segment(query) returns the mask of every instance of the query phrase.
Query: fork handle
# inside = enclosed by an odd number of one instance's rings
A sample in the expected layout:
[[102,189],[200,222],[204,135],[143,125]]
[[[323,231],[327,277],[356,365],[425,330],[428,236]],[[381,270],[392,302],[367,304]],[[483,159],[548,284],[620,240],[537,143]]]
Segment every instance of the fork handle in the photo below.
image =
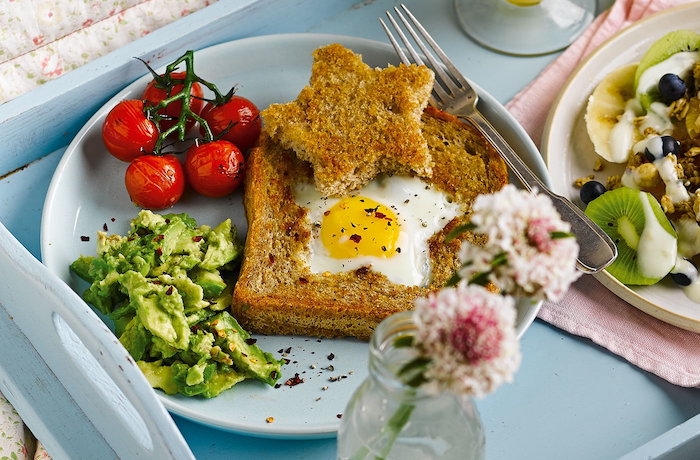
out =
[[617,257],[617,248],[611,238],[597,225],[586,216],[581,209],[570,201],[551,191],[532,171],[489,122],[475,109],[466,119],[479,129],[501,155],[511,171],[527,190],[537,189],[542,193],[550,197],[555,208],[559,213],[562,219],[570,223],[572,233],[576,236],[579,246],[579,253],[577,263],[578,269],[586,273],[595,273],[605,268]]

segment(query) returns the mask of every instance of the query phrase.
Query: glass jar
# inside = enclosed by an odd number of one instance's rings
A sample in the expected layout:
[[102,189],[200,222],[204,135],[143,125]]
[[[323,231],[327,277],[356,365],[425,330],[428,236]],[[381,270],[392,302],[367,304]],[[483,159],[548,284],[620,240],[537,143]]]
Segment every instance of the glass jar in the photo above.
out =
[[413,347],[395,347],[396,340],[413,335],[415,328],[410,311],[393,315],[381,322],[370,340],[369,375],[352,396],[344,412],[338,434],[338,459],[344,459],[444,459],[483,459],[485,455],[485,440],[481,418],[471,396],[449,392],[431,394],[419,388],[408,386],[397,378],[397,370],[417,356]]
[[568,46],[586,30],[595,17],[597,6],[596,0],[453,0],[458,21],[466,33],[479,44],[494,51],[517,56],[531,56],[547,54],[562,50]]

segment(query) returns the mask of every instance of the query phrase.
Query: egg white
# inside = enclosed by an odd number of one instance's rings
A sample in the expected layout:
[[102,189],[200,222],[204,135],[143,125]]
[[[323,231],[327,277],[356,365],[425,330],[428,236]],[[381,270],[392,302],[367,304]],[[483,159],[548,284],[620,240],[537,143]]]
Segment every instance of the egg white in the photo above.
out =
[[361,195],[372,199],[390,208],[396,213],[401,227],[397,246],[401,248],[400,252],[391,257],[358,256],[351,258],[332,258],[319,237],[320,229],[324,213],[338,202],[339,198],[322,196],[311,183],[300,183],[295,189],[295,199],[298,204],[306,209],[311,222],[312,234],[310,245],[310,268],[313,273],[336,273],[349,271],[368,266],[374,271],[382,273],[391,281],[398,284],[414,286],[424,286],[430,283],[431,265],[428,246],[428,239],[440,230],[455,217],[464,212],[459,204],[451,202],[446,194],[418,178],[405,176],[382,176],[375,179],[361,189],[355,191],[350,195]]

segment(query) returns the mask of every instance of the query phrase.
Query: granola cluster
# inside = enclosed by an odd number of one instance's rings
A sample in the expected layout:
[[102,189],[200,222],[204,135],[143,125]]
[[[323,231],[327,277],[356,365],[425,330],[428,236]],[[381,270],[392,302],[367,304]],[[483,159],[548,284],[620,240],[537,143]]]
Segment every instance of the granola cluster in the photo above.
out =
[[[655,164],[642,153],[636,153],[631,155],[626,166],[626,174],[630,175],[638,187],[655,195],[665,212],[673,222],[683,218],[691,218],[700,223],[700,92],[700,62],[693,67],[693,80],[684,96],[669,104],[669,115],[673,125],[672,135],[680,144],[680,152],[678,156],[671,154],[667,156],[673,164],[678,178],[686,188],[690,198],[681,202],[674,202],[665,192],[664,182]],[[658,133],[651,128],[641,129],[645,115],[633,120],[643,137],[670,133]],[[608,190],[622,186],[622,177],[616,173],[607,177],[605,185]],[[587,182],[594,180],[595,175],[591,174],[574,180],[574,186],[579,188]],[[605,161],[598,158],[593,168],[595,173],[605,170]]]

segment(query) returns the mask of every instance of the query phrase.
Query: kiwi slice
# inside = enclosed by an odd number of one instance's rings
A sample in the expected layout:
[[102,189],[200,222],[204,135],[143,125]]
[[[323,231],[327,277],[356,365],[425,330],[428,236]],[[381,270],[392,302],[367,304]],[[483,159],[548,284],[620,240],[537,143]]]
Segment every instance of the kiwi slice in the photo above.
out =
[[626,187],[620,187],[607,192],[590,202],[585,209],[585,214],[603,229],[613,240],[616,244],[618,249],[618,258],[606,269],[610,274],[625,285],[647,285],[654,284],[664,277],[673,267],[675,260],[667,267],[658,267],[665,273],[660,276],[653,276],[643,273],[638,263],[637,245],[647,223],[645,213],[645,207],[642,200],[647,200],[655,218],[664,230],[675,238],[677,234],[657,200],[650,193]]
[[[635,74],[634,85],[635,89],[637,89],[642,74],[648,69],[672,56],[674,54],[685,51],[694,51],[700,49],[700,34],[690,30],[679,29],[668,33],[654,42],[642,57],[639,63]],[[641,103],[645,110],[658,95],[643,93],[638,96]]]

